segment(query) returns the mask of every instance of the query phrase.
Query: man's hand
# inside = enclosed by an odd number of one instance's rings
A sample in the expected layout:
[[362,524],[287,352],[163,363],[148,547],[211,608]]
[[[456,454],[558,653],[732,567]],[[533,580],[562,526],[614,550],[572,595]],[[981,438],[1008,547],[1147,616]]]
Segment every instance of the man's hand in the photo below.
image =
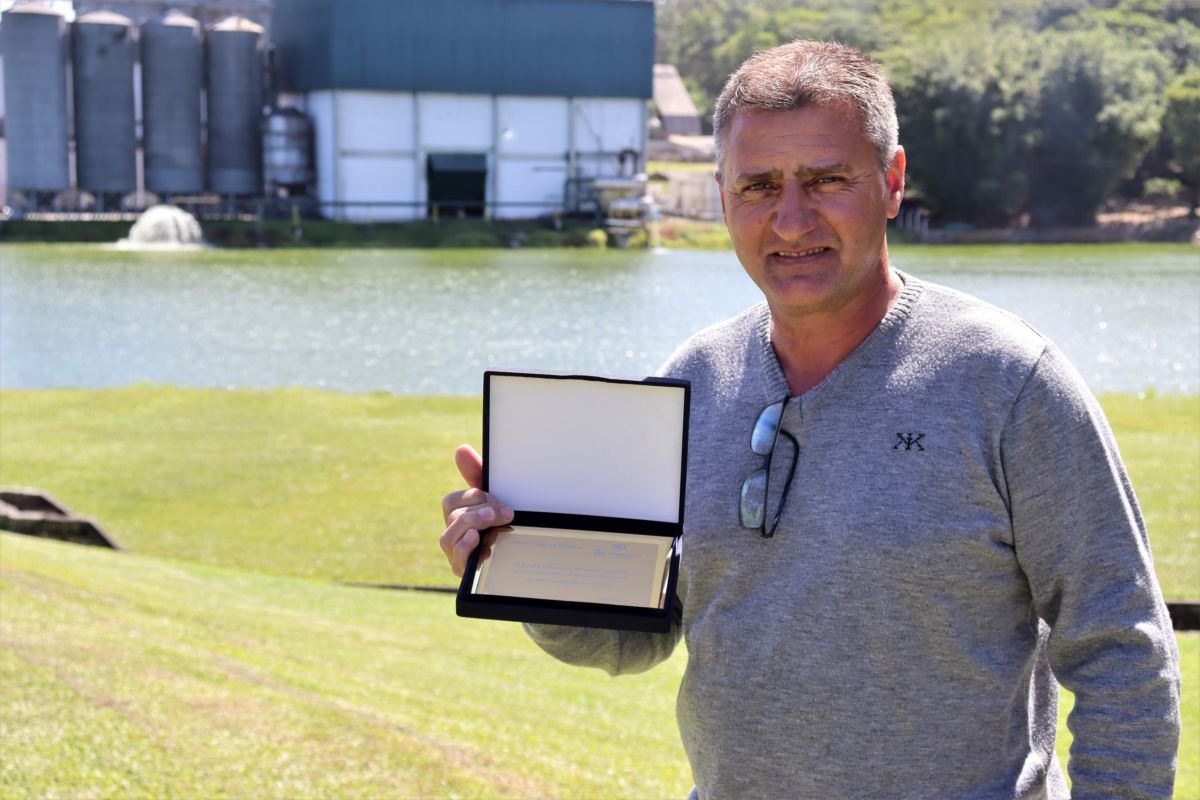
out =
[[461,577],[464,573],[469,556],[480,541],[480,531],[506,524],[513,519],[513,510],[482,490],[483,467],[480,455],[469,445],[459,445],[455,453],[456,466],[469,488],[446,495],[442,502],[443,515],[446,526],[438,541],[455,575]]

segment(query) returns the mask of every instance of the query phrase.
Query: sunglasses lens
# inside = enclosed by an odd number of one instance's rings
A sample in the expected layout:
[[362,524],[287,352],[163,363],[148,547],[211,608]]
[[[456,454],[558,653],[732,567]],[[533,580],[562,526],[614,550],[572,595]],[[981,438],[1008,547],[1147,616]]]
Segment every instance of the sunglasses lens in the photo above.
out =
[[742,485],[740,504],[740,519],[743,526],[749,528],[761,528],[763,524],[765,505],[767,474],[766,469],[760,469],[749,476]]
[[760,415],[752,431],[751,444],[752,451],[759,455],[767,455],[771,450],[776,438],[776,434],[780,424],[784,403],[781,401],[766,407]]

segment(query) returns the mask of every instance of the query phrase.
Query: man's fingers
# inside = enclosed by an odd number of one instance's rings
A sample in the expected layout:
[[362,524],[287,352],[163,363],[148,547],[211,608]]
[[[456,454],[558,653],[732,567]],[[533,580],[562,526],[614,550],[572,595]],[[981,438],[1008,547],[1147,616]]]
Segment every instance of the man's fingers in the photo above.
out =
[[478,488],[471,488],[450,493],[443,498],[442,507],[444,521],[448,524],[451,513],[457,509],[472,506],[483,505],[489,501],[489,495]]
[[463,508],[457,508],[451,511],[447,520],[447,527],[439,539],[439,543],[445,555],[453,562],[453,553],[462,538],[470,531],[474,531],[477,537],[479,530],[483,530],[493,525],[496,517],[495,509],[488,505],[480,505]]
[[463,577],[470,555],[480,540],[480,535],[476,529],[468,529],[451,550],[448,556],[453,574],[458,577]]
[[471,554],[481,540],[481,533],[491,528],[511,522],[515,513],[511,508],[500,503],[483,491],[483,469],[481,457],[471,446],[465,444],[456,449],[455,456],[456,466],[469,488],[448,494],[443,498],[442,507],[446,527],[439,540],[439,544],[455,575],[461,577]]
[[477,489],[483,489],[483,469],[482,460],[478,452],[469,445],[463,444],[456,449],[455,456],[456,465],[461,475],[468,486]]
[[492,528],[482,536],[482,547],[480,553],[479,563],[481,564],[490,558],[499,533],[504,532],[511,532],[513,528],[506,526],[502,526]]
[[456,575],[461,577],[470,554],[479,542],[481,532],[498,525],[512,521],[513,511],[505,506],[481,505],[461,507],[451,510],[448,516],[447,527],[439,539],[439,544]]

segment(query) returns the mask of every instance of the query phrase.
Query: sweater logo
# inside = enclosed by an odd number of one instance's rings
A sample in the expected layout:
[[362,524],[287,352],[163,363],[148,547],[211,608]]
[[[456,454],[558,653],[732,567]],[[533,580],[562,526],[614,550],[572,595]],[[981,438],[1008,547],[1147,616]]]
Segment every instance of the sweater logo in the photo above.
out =
[[896,442],[891,449],[909,451],[914,450],[924,452],[925,448],[921,445],[921,440],[925,437],[925,433],[898,433]]

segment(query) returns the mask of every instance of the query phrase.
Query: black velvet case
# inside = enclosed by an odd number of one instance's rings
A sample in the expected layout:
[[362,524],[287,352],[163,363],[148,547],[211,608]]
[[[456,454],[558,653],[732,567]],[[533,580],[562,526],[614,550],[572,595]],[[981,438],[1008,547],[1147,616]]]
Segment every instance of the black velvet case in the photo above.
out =
[[472,554],[458,591],[456,608],[459,616],[538,623],[662,632],[668,631],[675,601],[685,500],[690,382],[672,379],[615,377],[532,372],[487,371],[484,376],[483,451],[483,488],[514,508],[515,518],[508,526],[483,532],[483,541]]

